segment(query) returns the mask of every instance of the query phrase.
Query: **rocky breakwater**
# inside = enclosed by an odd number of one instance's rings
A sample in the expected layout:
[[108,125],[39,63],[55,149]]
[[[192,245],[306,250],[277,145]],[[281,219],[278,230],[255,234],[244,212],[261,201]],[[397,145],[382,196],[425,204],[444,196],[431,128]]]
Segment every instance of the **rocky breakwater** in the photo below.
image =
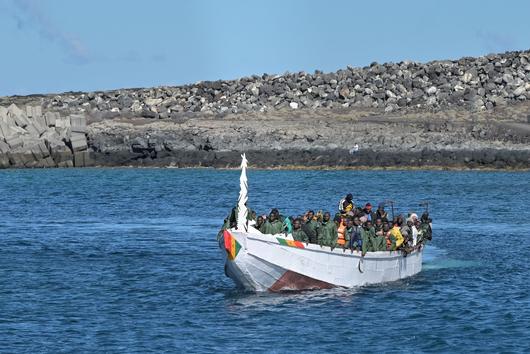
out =
[[[397,63],[374,64],[361,68],[350,67],[330,74],[318,71],[254,76],[232,80],[198,83],[184,86],[118,90],[83,93],[2,97],[0,103],[11,130],[9,136],[4,135],[7,146],[10,166],[41,166],[41,162],[21,162],[12,157],[16,149],[32,146],[34,141],[42,139],[56,165],[85,165],[90,164],[114,166],[206,166],[237,167],[240,151],[251,151],[254,163],[259,166],[404,166],[503,167],[530,168],[530,50],[477,57],[419,63],[407,61]],[[30,118],[29,110],[18,112],[13,105],[34,107],[39,113],[58,114],[72,124],[72,117],[86,117],[86,158],[75,158],[80,149],[73,146],[69,136],[60,133],[61,127],[45,124],[46,129],[59,135],[58,139],[73,162],[67,163],[51,154],[54,150],[43,131],[33,132],[24,121],[17,123],[15,115]],[[13,138],[32,138],[21,146],[7,141]],[[78,138],[85,132],[72,130]]]
[[[420,63],[409,61],[382,64],[374,63],[367,67],[357,68],[351,67],[331,73],[315,72],[286,73],[282,75],[256,75],[235,80],[204,82],[184,86],[143,89],[130,89],[85,93],[71,93],[59,95],[32,96],[29,100],[39,100],[44,110],[66,110],[70,112],[85,113],[98,118],[129,117],[160,118],[177,118],[186,112],[199,112],[209,114],[256,112],[287,109],[352,108],[375,108],[385,112],[393,112],[401,109],[422,107],[436,110],[453,106],[464,107],[474,110],[490,110],[509,103],[524,101],[530,98],[530,51],[518,51],[473,58],[467,58]],[[9,104],[16,100],[29,101],[23,97],[0,98],[0,104]]]
[[9,107],[0,107],[0,167],[72,167],[76,166],[83,167],[90,164],[90,158],[86,136],[86,119],[84,115],[73,115],[62,117],[58,112],[47,112],[43,114],[41,106],[26,106],[22,109],[12,103]]
[[[254,166],[267,167],[387,167],[530,168],[530,126],[525,120],[497,119],[487,114],[472,114],[467,111],[457,111],[433,113],[424,112],[393,115],[380,115],[371,110],[350,112],[312,110],[305,112],[250,113],[243,115],[228,115],[222,118],[201,116],[178,120],[119,119],[102,121],[88,125],[88,132],[97,163],[102,165],[163,166],[195,166],[238,167],[240,152],[246,151]],[[529,109],[530,105],[520,106],[502,112],[502,116],[511,117]]]

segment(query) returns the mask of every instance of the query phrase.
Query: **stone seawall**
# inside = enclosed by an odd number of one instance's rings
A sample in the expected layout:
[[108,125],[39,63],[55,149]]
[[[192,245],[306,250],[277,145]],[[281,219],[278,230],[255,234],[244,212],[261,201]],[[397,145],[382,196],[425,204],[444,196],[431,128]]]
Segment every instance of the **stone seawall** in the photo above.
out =
[[202,82],[187,86],[116,90],[100,92],[0,97],[0,167],[147,166],[195,166],[236,167],[242,151],[252,152],[254,165],[264,167],[299,166],[330,167],[379,167],[430,166],[451,167],[530,168],[530,50],[449,61],[422,63],[409,62],[374,64],[364,68],[348,68],[332,73],[292,73],[256,76],[227,81]]

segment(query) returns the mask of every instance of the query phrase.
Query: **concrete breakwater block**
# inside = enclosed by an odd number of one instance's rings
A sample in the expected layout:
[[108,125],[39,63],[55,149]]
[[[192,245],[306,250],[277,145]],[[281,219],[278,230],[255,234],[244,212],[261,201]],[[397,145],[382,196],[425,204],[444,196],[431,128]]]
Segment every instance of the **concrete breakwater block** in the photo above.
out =
[[50,153],[44,141],[40,141],[31,147],[31,151],[34,157],[38,160],[46,158],[50,156]]
[[39,136],[43,134],[47,129],[45,118],[42,116],[36,116],[29,119],[30,126],[33,126],[37,132]]
[[87,121],[84,115],[75,114],[63,117],[57,112],[43,112],[42,106],[26,106],[22,109],[13,104],[8,107],[0,107],[0,168],[11,167],[71,167],[75,165],[81,167],[91,165],[92,160],[88,151],[88,143],[86,135],[87,127]]
[[49,156],[43,160],[42,159],[44,167],[56,167],[57,165],[56,163],[51,156]]
[[41,133],[40,132],[35,125],[30,124],[25,127],[25,130],[30,136],[38,138],[38,136],[39,138]]
[[51,155],[53,159],[58,165],[70,162],[72,162],[72,168],[73,166],[73,153],[68,149],[69,150],[61,151],[52,151]]
[[0,153],[3,154],[8,154],[6,153],[10,151],[10,149],[9,145],[0,139]]
[[0,140],[5,139],[7,139],[12,137],[14,133],[12,129],[10,129],[9,125],[6,123],[2,121],[0,121]]
[[8,109],[2,106],[0,106],[0,121],[5,121],[7,119],[8,113]]
[[82,133],[86,133],[86,117],[83,115],[71,115],[70,118],[71,131],[73,132]]
[[86,150],[88,146],[86,137],[84,133],[78,133],[72,132],[71,139],[70,139],[73,152]]
[[15,149],[21,147],[23,144],[23,140],[19,137],[16,137],[12,138],[6,139],[6,143],[8,144],[11,149]]
[[71,130],[70,119],[67,117],[60,117],[56,119],[55,124],[55,130],[59,135],[61,139],[67,142],[71,141],[70,140],[71,134]]
[[61,139],[60,135],[54,130],[49,129],[40,138],[44,140],[48,145],[51,148],[57,148],[61,146],[65,146],[63,141]]
[[8,107],[8,113],[14,121],[18,126],[23,128],[27,126],[29,123],[26,115],[25,112],[20,109],[16,106],[16,105],[12,104]]
[[57,167],[65,168],[69,168],[74,167],[73,161],[72,160],[68,160],[68,161],[59,162],[57,165]]
[[38,117],[42,116],[42,107],[40,106],[26,106],[26,113],[27,117]]
[[55,112],[46,112],[45,117],[46,125],[49,127],[55,127],[56,123],[56,120],[60,118],[60,117],[59,113]]
[[74,166],[77,167],[85,167],[92,166],[93,164],[93,160],[90,153],[91,152],[85,151],[74,152]]
[[10,165],[10,163],[8,155],[5,153],[1,153],[0,156],[0,168],[8,168]]

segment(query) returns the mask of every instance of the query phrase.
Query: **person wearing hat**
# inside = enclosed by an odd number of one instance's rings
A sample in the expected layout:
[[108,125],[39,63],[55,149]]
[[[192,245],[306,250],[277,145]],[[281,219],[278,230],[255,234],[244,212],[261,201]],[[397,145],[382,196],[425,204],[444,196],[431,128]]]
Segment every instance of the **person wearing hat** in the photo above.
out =
[[373,224],[376,219],[376,215],[375,212],[372,211],[372,207],[371,203],[366,203],[363,209],[362,208],[362,213],[365,217],[366,215],[366,220],[370,220],[372,223]]
[[384,203],[380,203],[376,212],[376,219],[379,218],[384,222],[388,222],[388,214],[384,209],[385,205]]
[[353,195],[350,193],[345,196],[347,197],[342,198],[339,203],[339,211],[341,215],[345,215],[351,212],[355,207],[354,203],[353,202]]

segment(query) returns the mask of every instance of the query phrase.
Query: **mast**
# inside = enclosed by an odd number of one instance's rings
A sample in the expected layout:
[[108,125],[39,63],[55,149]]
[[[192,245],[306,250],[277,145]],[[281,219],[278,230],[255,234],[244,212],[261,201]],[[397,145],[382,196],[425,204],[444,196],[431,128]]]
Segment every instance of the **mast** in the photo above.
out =
[[247,164],[248,162],[246,158],[245,154],[241,155],[242,159],[241,165],[240,186],[240,191],[239,196],[238,203],[237,228],[238,230],[248,232],[248,227],[247,222],[248,210],[246,205],[248,198],[248,181],[246,173]]

